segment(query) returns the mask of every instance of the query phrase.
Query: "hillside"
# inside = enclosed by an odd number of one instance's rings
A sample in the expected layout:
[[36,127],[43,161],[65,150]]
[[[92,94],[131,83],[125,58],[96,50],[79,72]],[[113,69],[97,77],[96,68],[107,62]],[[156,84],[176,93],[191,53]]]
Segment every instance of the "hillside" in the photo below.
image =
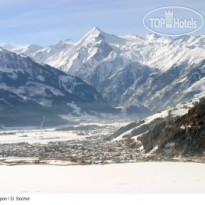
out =
[[59,70],[46,65],[42,65],[34,62],[31,58],[16,54],[1,48],[0,51],[0,125],[9,126],[42,125],[40,124],[48,125],[61,124],[66,121],[62,119],[58,115],[69,115],[67,114],[79,115],[85,113],[95,114],[98,113],[115,112],[115,111],[92,86],[90,86],[80,79],[76,77],[67,74]]
[[189,110],[188,113],[180,117],[173,121],[169,121],[163,122],[152,129],[140,137],[139,138],[145,150],[145,153],[148,153],[153,150],[155,151],[151,154],[158,155],[165,157],[179,157],[183,156],[185,157],[200,156],[204,156],[205,146],[205,99],[203,99],[198,103],[196,103],[194,107]]

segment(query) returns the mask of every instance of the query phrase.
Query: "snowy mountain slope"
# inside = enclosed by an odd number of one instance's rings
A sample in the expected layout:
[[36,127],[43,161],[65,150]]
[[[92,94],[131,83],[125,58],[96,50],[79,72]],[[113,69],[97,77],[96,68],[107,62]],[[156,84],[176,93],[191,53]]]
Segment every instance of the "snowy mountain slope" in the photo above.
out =
[[26,100],[24,99],[12,92],[4,90],[5,89],[0,89],[0,127],[3,128],[12,126],[16,127],[17,126],[51,126],[58,125],[66,123],[66,121],[64,120],[56,114],[56,112],[50,109],[43,107],[37,103],[30,100]]
[[74,45],[74,41],[73,43],[70,39],[66,39],[68,40],[60,41],[54,45],[52,45],[46,48],[44,48],[35,52],[30,55],[29,56],[33,58],[36,61],[40,63],[43,63],[48,64],[54,67],[59,67],[62,63],[63,65],[64,61],[63,59],[67,58],[67,53]]
[[34,44],[27,45],[23,46],[15,46],[8,44],[4,44],[0,46],[3,47],[3,48],[12,52],[16,52],[15,53],[24,55],[28,56],[32,56],[33,54],[34,53],[44,48],[43,47],[43,46],[38,45]]
[[183,115],[187,114],[190,108],[192,108],[195,104],[197,102],[203,97],[205,97],[205,93],[204,95],[193,99],[193,100],[178,104],[176,106],[168,108],[168,109],[149,116],[136,122],[131,123],[126,126],[122,127],[109,137],[109,139],[111,139],[115,141],[118,140],[128,139],[131,138],[136,139],[149,131],[162,122],[167,122],[165,121],[171,120]]
[[[117,36],[106,33],[95,27],[78,42],[74,43],[69,40],[61,41],[55,45],[37,51],[29,55],[36,61],[41,63],[45,63],[60,69],[75,76],[79,77],[89,84],[93,86],[114,106],[122,106],[128,108],[132,106],[144,107],[144,109],[150,109],[154,111],[161,109],[161,110],[187,100],[191,100],[192,97],[203,92],[203,80],[200,79],[204,77],[203,73],[205,54],[205,35],[197,36],[182,36],[174,39],[167,37],[160,37],[154,34],[150,34],[143,36],[131,35]],[[195,84],[199,80],[201,81],[197,84]],[[195,72],[197,73],[197,78]]]
[[152,155],[158,155],[164,158],[182,157],[199,157],[204,158],[205,148],[204,134],[205,126],[205,111],[204,107],[205,105],[205,101],[203,98],[200,102],[196,103],[194,107],[189,110],[188,113],[180,117],[175,120],[167,122],[164,122],[158,125],[140,137],[139,139],[142,143],[146,153],[147,153],[153,150]]
[[121,100],[120,100],[122,104],[142,104],[150,108],[154,111],[158,111],[177,104],[183,102],[190,100],[199,95],[203,94],[205,90],[204,89],[205,65],[205,61],[203,61],[198,64],[192,65],[191,66],[183,65],[178,66],[170,68],[169,70],[163,73],[157,72],[150,74],[141,85],[135,83],[124,92],[121,96]]
[[41,65],[35,62],[30,58],[13,53],[1,48],[0,51],[0,76],[1,106],[3,111],[9,110],[8,107],[12,107],[12,109],[19,109],[17,106],[22,104],[21,109],[22,110],[24,106],[28,104],[28,112],[35,112],[36,107],[36,112],[44,110],[46,113],[51,112],[56,115],[61,114],[71,113],[73,109],[68,103],[71,103],[78,107],[83,112],[89,112],[93,111],[104,112],[113,111],[113,109],[105,102],[100,94],[92,87],[88,85],[80,79],[69,75],[59,70],[53,68],[47,65]]
[[[54,60],[56,56],[50,56],[47,58],[38,59],[38,52],[33,54],[33,58],[38,61],[58,67],[66,71],[72,70],[72,66],[77,70],[76,66],[79,64],[82,65],[91,63],[92,69],[101,63],[105,61],[107,57],[112,58],[106,60],[111,60],[118,56],[124,59],[124,63],[123,67],[127,65],[130,62],[137,62],[148,66],[152,68],[158,68],[163,72],[175,65],[179,65],[185,62],[189,64],[198,63],[204,59],[205,51],[204,52],[205,44],[205,35],[197,36],[184,36],[174,39],[167,37],[160,37],[154,34],[150,34],[143,36],[127,35],[118,37],[114,35],[108,34],[96,27],[95,27],[78,42],[76,43],[69,43],[62,41],[64,45],[61,50],[64,55],[60,55],[61,62],[55,62]],[[51,49],[57,51],[56,47],[59,43]],[[65,50],[66,44],[70,45]],[[94,61],[90,61],[92,57]]]

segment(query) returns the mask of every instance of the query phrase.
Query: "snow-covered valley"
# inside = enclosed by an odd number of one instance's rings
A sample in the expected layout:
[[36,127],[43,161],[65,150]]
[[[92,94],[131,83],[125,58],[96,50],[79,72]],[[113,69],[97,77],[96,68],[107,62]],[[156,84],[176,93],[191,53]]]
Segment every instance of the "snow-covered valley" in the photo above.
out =
[[45,144],[49,142],[61,141],[80,140],[85,140],[89,138],[102,138],[107,135],[111,134],[122,126],[128,125],[131,121],[128,119],[113,119],[107,120],[103,119],[99,119],[95,117],[89,119],[89,116],[87,119],[80,117],[75,117],[69,116],[69,123],[64,125],[51,128],[29,127],[2,127],[0,130],[0,144],[8,144],[25,143],[34,144],[36,143]]
[[[165,154],[159,155],[156,152],[160,145],[160,142],[148,142],[157,134],[153,133],[146,141],[142,140],[144,135],[150,133],[159,125],[170,122],[184,115],[188,115],[189,111],[198,101],[197,97],[191,101],[186,102],[162,111],[143,119],[123,118],[106,117],[102,118],[94,117],[86,115],[81,117],[63,116],[68,121],[67,125],[58,126],[53,128],[21,127],[2,127],[0,133],[0,165],[42,164],[50,164],[59,165],[72,163],[85,165],[92,164],[130,163],[148,161],[182,161],[205,162],[205,156],[203,153],[203,146],[200,155],[196,152],[184,156],[182,151],[170,156],[176,144],[174,141],[164,145],[163,151]],[[197,139],[192,143],[196,146]],[[188,147],[184,143],[183,146]],[[168,133],[165,133],[165,138]]]
[[[2,128],[0,132],[0,165],[7,165],[34,164],[36,163],[41,164],[56,164],[60,165],[66,162],[74,162],[77,164],[99,164],[132,161],[128,156],[129,152],[125,152],[122,157],[118,154],[123,151],[123,147],[126,147],[126,143],[116,142],[113,143],[106,139],[114,132],[122,126],[125,126],[131,122],[127,119],[112,119],[108,120],[95,118],[88,119],[84,119],[76,117],[70,118],[70,122],[66,125],[60,126],[53,128],[22,127]],[[116,145],[120,145],[120,147]]]

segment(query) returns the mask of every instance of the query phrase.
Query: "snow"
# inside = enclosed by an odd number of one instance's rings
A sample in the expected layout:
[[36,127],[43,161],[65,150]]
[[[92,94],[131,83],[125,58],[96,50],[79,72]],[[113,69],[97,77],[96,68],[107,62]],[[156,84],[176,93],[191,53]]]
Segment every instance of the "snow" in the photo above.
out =
[[[199,101],[199,97],[195,97],[197,98],[192,99],[192,101],[189,101],[182,103],[177,104],[177,105],[167,109],[167,110],[162,111],[149,116],[141,121],[143,121],[143,123],[139,124],[139,125],[124,132],[117,137],[112,140],[115,141],[122,140],[124,136],[131,134],[132,131],[136,129],[138,129],[143,126],[151,124],[153,122],[158,119],[165,119],[169,117],[169,116],[176,117],[184,115],[188,113],[188,110],[194,106],[194,102],[195,102]],[[147,132],[148,130],[143,133],[132,137],[132,138],[136,140],[141,136]]]
[[179,109],[172,111],[172,115],[176,116],[180,116],[184,115],[188,113],[188,109],[186,108],[183,108]]
[[146,154],[146,156],[150,156],[151,155],[158,149],[158,145],[154,147],[150,152]]
[[74,103],[67,103],[68,107],[69,106],[74,110],[72,112],[77,115],[81,115],[81,108],[79,107]]
[[0,158],[0,160],[5,160],[7,162],[17,162],[21,161],[32,162],[36,160],[38,160],[38,158],[11,158],[7,157],[9,158]]
[[39,162],[52,165],[57,165],[64,166],[73,165],[77,164],[74,162],[63,160],[59,160],[61,159],[57,160],[42,160]]
[[[160,37],[154,34],[148,34],[144,36],[129,35],[121,36],[117,36],[106,33],[95,26],[94,28],[85,35],[79,42],[75,43],[69,40],[67,41],[60,41],[55,45],[40,49],[40,46],[26,46],[24,49],[20,48],[16,49],[16,53],[26,53],[28,54],[37,61],[41,63],[45,63],[63,70],[68,71],[73,68],[77,70],[84,64],[91,63],[90,67],[93,68],[92,70],[105,60],[103,59],[91,60],[95,55],[95,54],[100,52],[101,48],[102,42],[106,42],[113,50],[115,54],[125,60],[123,67],[125,67],[130,61],[134,62],[138,62],[144,65],[148,65],[152,68],[159,68],[163,73],[174,65],[178,65],[186,61],[190,65],[199,63],[205,57],[204,36],[184,36],[174,39],[167,37]],[[15,50],[10,46],[12,51]],[[115,60],[114,58],[109,60]],[[29,47],[29,52],[27,51]]]
[[186,92],[202,91],[205,89],[205,77],[202,78],[195,83],[191,85],[192,86],[188,88]]
[[125,135],[131,134],[131,132],[137,127],[134,127],[134,128],[127,131],[121,134],[117,137],[112,140],[113,141],[115,141],[122,140]]
[[2,46],[4,48],[11,51],[12,52],[14,52],[18,54],[29,55],[27,56],[31,55],[36,52],[44,48],[42,46],[33,44],[29,45],[14,46],[6,44]]
[[85,139],[86,136],[78,135],[77,133],[70,131],[57,131],[54,129],[32,129],[30,130],[16,130],[4,131],[0,131],[0,144],[1,144],[22,143],[24,143],[23,142],[32,144],[34,143],[38,143],[45,144],[49,142],[60,141],[74,140],[78,140]]
[[71,166],[58,166],[36,165],[10,166],[1,166],[0,169],[1,174],[0,177],[0,193],[20,193],[24,192],[41,193],[205,193],[205,164],[177,162],[145,162],[143,163],[117,164],[107,165],[93,165],[83,166],[79,165]]
[[[64,96],[64,94],[59,90],[55,88],[45,84],[43,84],[36,82],[29,81],[23,86],[15,87],[9,86],[4,83],[0,83],[0,86],[2,90],[13,92],[18,95],[23,96],[26,94],[24,93],[29,93],[29,97],[41,96],[42,97],[47,97],[47,95],[48,95],[46,91],[49,90],[53,95],[58,96]],[[41,89],[38,88],[40,87]]]
[[[69,121],[69,124],[60,126],[53,128],[29,127],[1,127],[0,134],[0,144],[23,143],[23,142],[33,144],[35,143],[46,144],[49,142],[65,141],[76,140],[84,140],[88,137],[94,137],[99,136],[110,135],[111,134],[122,126],[124,126],[130,123],[130,121],[126,120],[107,119],[105,120],[94,117],[87,115],[81,115],[80,117],[76,117],[69,115],[65,115],[61,117],[63,117]],[[73,106],[74,110],[73,112],[78,113],[79,109],[75,104],[69,104]],[[69,128],[71,127],[75,129],[73,129],[60,131],[59,129],[64,128]],[[89,129],[86,127],[90,127]],[[84,133],[82,136],[82,132]]]
[[[131,134],[132,131],[141,127],[147,124],[149,124],[155,120],[161,118],[166,119],[164,118],[168,117],[168,110],[164,110],[166,111],[163,111],[159,113],[157,113],[148,117],[144,119],[144,122],[137,126],[121,134],[117,137],[112,140],[115,141],[122,140],[124,136],[125,136],[129,134]],[[138,140],[136,139],[141,136],[143,134],[145,133],[143,133],[139,135],[133,137],[133,139],[134,139]]]
[[[111,101],[110,103],[113,104],[111,97],[110,97],[114,89],[120,85],[118,81],[112,81],[119,75],[121,70],[125,69],[130,64],[136,62],[144,66],[149,66],[150,72],[154,75],[156,72],[159,75],[165,72],[175,66],[181,66],[186,71],[202,62],[205,55],[205,35],[195,36],[182,36],[178,38],[161,37],[153,34],[149,34],[142,36],[131,35],[117,36],[106,33],[98,28],[96,27],[89,32],[79,41],[75,43],[68,40],[60,41],[56,44],[47,47],[33,52],[29,56],[38,62],[50,65],[82,79],[89,84],[94,85],[97,89],[102,91],[102,96]],[[173,94],[172,91],[170,95],[175,96],[180,96],[173,100],[173,104],[179,102],[180,102],[180,97],[182,100],[187,99],[186,96],[193,91],[201,92],[205,85],[203,80],[201,80],[191,87],[187,89],[189,79],[180,75],[178,79],[158,91],[145,102],[145,106],[152,108],[150,104],[159,98],[165,96],[169,89],[174,88],[175,84],[184,85],[181,97],[180,93]],[[120,94],[117,94],[116,98],[120,100],[117,106],[124,106],[128,107],[129,105],[140,104],[139,95],[146,88],[139,86],[136,92],[135,86],[136,80],[135,83]],[[109,92],[104,86],[103,81],[109,81]],[[165,109],[166,105],[170,102],[163,102]],[[97,75],[98,80],[97,82],[93,82]],[[67,91],[72,93],[72,89],[67,88]],[[22,54],[26,53],[23,49]],[[8,50],[10,48],[13,46],[8,46]],[[133,73],[133,78],[136,78]],[[123,101],[124,97],[127,99]]]

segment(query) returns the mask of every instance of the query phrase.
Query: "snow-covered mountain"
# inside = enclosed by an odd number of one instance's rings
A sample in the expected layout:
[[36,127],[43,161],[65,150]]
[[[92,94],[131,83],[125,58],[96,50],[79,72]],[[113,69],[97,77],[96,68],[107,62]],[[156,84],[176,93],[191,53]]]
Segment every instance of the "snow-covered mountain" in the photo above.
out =
[[[108,139],[111,139],[115,141],[118,140],[128,139],[130,138],[138,140],[138,138],[152,129],[157,125],[163,122],[169,121],[188,113],[189,109],[193,108],[195,104],[199,102],[201,98],[195,98],[191,101],[183,102],[160,112],[158,112],[143,119],[141,119],[135,122],[133,122],[121,128],[111,135]],[[205,97],[205,94],[202,96],[200,97]]]
[[95,27],[78,42],[76,43],[69,40],[61,41],[55,45],[41,49],[29,54],[36,62],[48,64],[83,79],[84,81],[93,86],[112,104],[116,106],[130,107],[135,106],[140,109],[150,109],[155,111],[160,109],[164,109],[168,107],[192,98],[204,92],[204,85],[205,79],[204,70],[205,48],[205,35],[197,36],[182,36],[174,39],[169,37],[161,37],[154,34],[150,34],[143,36],[131,35],[117,36],[106,33]]
[[15,46],[8,44],[2,44],[1,47],[3,47],[3,48],[12,52],[16,52],[15,53],[24,55],[28,56],[32,56],[33,54],[34,53],[44,48],[43,47],[43,46],[38,45],[34,44],[27,45],[23,46]]
[[66,39],[68,40],[60,41],[54,45],[52,45],[46,48],[44,48],[35,52],[30,55],[29,56],[33,58],[36,61],[40,63],[44,63],[50,65],[51,65],[54,67],[59,67],[60,64],[64,62],[62,60],[65,58],[67,58],[67,51],[71,49],[74,45],[74,41],[73,43],[70,39]]
[[67,74],[57,69],[55,69],[47,65],[42,65],[34,62],[31,58],[13,53],[2,48],[0,48],[0,120],[0,124],[11,125],[24,124],[22,125],[31,124],[40,125],[42,119],[48,124],[60,124],[64,120],[60,120],[58,116],[60,114],[68,114],[75,113],[77,109],[83,112],[104,112],[113,111],[113,109],[105,102],[100,94],[93,88],[80,79]]

